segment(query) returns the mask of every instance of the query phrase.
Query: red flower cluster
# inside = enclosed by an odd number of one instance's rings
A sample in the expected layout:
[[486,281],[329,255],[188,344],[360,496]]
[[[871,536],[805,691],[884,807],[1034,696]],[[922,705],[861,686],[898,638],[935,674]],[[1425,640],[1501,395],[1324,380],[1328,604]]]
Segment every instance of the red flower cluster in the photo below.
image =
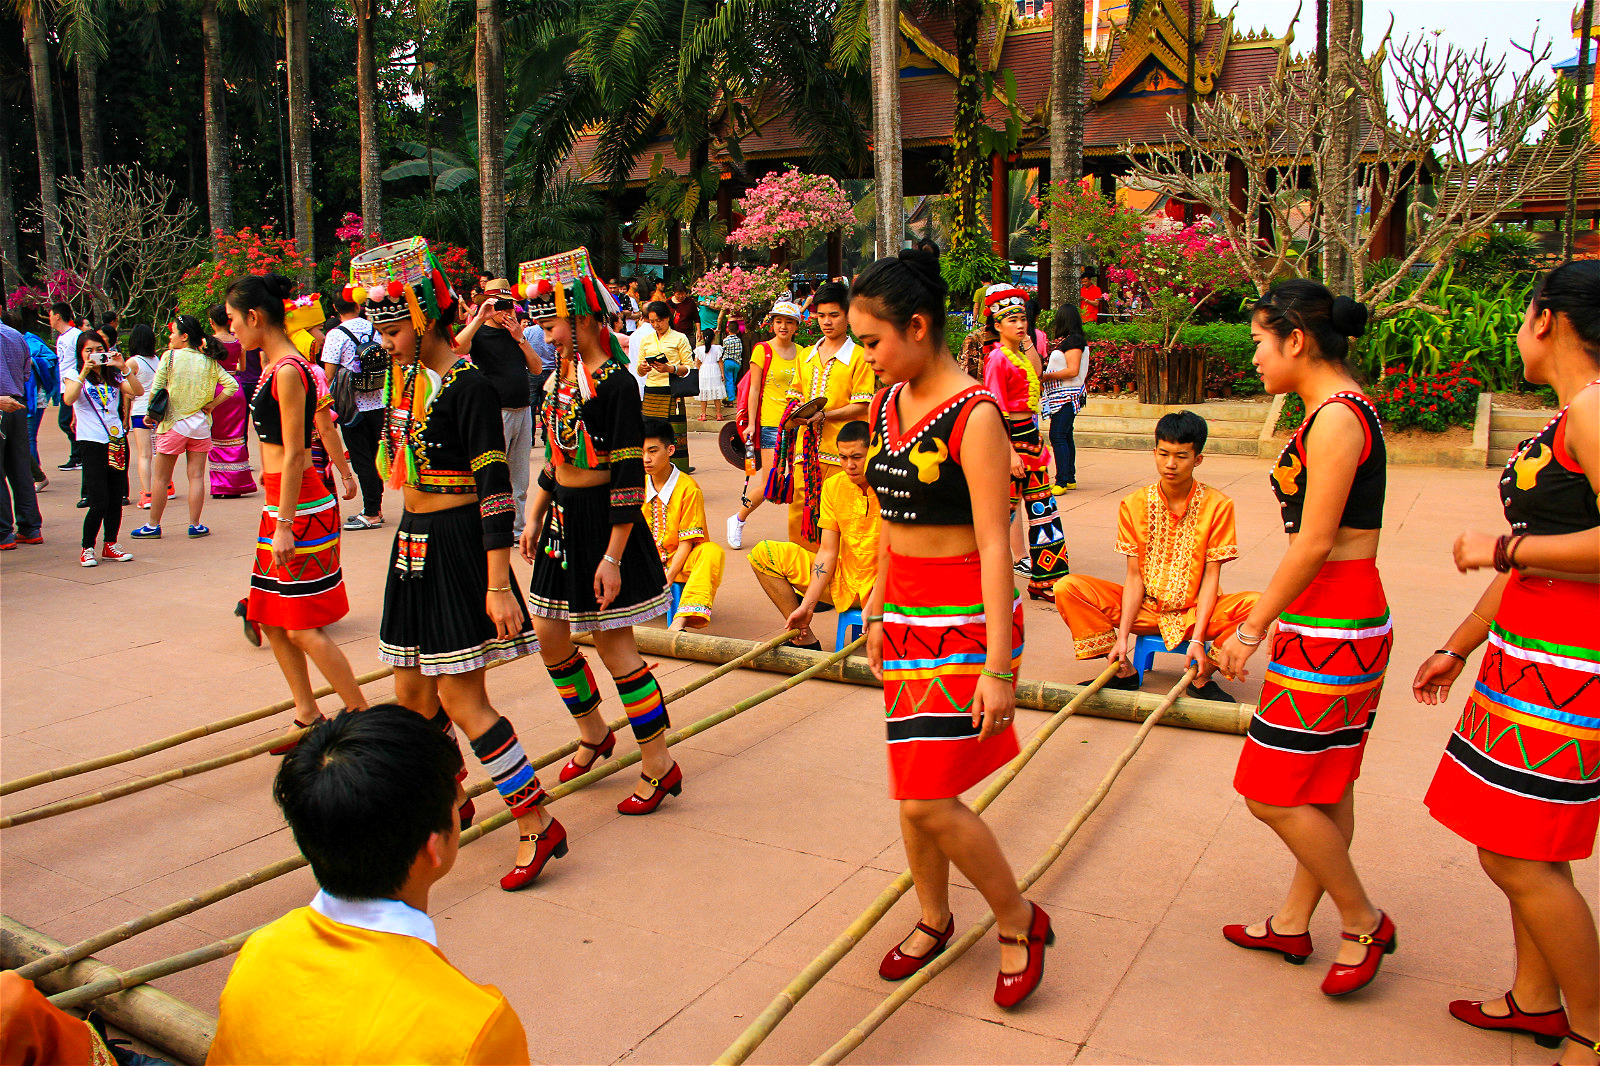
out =
[[221,299],[233,279],[249,274],[262,275],[272,272],[293,276],[303,269],[305,263],[293,240],[275,236],[272,225],[266,224],[258,234],[248,226],[232,234],[219,230],[215,232],[216,250],[215,258],[197,265],[186,272],[180,282],[180,287],[187,290],[195,283],[204,282],[203,292],[206,298],[213,301]]
[[1471,426],[1475,418],[1478,398],[1482,390],[1482,381],[1473,376],[1467,362],[1456,362],[1437,374],[1409,374],[1399,367],[1390,367],[1372,389],[1373,397],[1382,421],[1395,428],[1415,427],[1439,433],[1453,425]]

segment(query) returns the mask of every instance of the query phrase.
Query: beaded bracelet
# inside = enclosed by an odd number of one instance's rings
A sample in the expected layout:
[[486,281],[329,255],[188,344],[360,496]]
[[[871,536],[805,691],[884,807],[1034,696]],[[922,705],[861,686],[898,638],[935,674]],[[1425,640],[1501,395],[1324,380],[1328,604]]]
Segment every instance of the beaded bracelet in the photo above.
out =
[[981,675],[998,680],[1010,682],[1015,680],[1015,673],[1010,671],[1004,672],[993,671],[985,667],[980,670]]

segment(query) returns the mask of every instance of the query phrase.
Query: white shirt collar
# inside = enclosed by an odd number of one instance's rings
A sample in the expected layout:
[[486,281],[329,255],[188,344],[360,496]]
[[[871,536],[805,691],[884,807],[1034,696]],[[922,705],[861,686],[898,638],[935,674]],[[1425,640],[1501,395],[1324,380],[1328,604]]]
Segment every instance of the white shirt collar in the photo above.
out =
[[437,938],[434,924],[429,916],[399,900],[393,899],[346,900],[319,890],[310,905],[312,909],[334,922],[358,928],[417,938],[437,948]]
[[[849,365],[856,351],[855,341],[847,335],[846,339],[841,347],[831,358],[845,365]],[[818,357],[823,359],[830,358],[822,355],[820,348],[823,341],[819,340],[816,346]]]
[[658,497],[665,502],[670,500],[682,470],[674,466],[669,477],[661,489],[657,491],[653,479],[647,473],[646,480],[646,504],[651,503]]

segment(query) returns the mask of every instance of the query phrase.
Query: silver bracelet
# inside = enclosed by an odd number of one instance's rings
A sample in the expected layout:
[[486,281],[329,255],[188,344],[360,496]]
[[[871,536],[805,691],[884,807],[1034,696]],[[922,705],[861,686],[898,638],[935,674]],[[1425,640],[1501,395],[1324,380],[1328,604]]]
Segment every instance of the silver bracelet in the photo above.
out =
[[1265,629],[1261,635],[1252,640],[1248,639],[1245,634],[1241,623],[1236,629],[1235,636],[1239,643],[1244,645],[1253,647],[1258,645],[1263,641],[1266,634]]
[[616,566],[620,569],[621,561],[613,557],[608,554],[604,554],[602,558],[604,562],[608,562]]

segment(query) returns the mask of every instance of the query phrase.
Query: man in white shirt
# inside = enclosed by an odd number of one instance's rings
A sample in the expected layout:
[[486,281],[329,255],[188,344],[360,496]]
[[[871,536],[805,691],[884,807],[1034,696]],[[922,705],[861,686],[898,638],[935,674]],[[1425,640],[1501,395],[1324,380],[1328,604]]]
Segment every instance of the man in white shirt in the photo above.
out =
[[[68,374],[77,375],[76,343],[82,330],[77,327],[76,320],[69,305],[62,301],[52,305],[49,314],[50,325],[57,335],[56,352],[58,363],[58,380],[65,381]],[[60,470],[81,469],[81,461],[72,421],[72,405],[63,403],[59,406],[58,425],[70,442],[70,450],[68,460],[59,466]]]
[[[359,416],[354,424],[340,427],[362,492],[363,507],[360,513],[350,515],[342,525],[345,530],[371,529],[382,525],[383,482],[376,469],[376,455],[385,416],[384,378],[382,371],[363,372],[358,356],[359,348],[375,338],[375,328],[360,314],[361,308],[336,291],[332,302],[340,320],[339,325],[326,333],[321,358],[330,380],[341,367],[356,377],[356,404]],[[388,364],[386,356],[378,362]]]

